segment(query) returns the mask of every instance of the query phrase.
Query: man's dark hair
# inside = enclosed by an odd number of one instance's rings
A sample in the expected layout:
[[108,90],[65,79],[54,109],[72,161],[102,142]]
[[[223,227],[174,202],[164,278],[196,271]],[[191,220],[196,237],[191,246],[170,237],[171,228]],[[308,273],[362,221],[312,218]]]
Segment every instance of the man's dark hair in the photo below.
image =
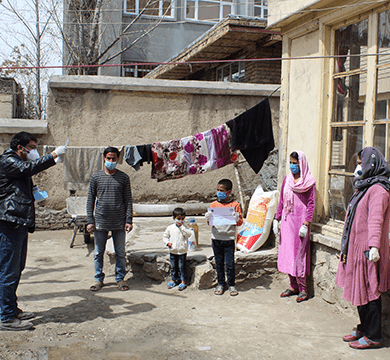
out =
[[229,179],[223,179],[218,182],[218,186],[219,185],[225,186],[224,187],[226,191],[232,190],[233,185],[231,180]]
[[119,158],[120,153],[118,149],[115,147],[110,147],[112,146],[108,147],[104,150],[103,154],[104,158],[105,158],[107,154],[111,152],[116,153]]
[[180,216],[185,216],[186,214],[185,215],[185,210],[183,208],[177,207],[179,208],[175,208],[173,211],[173,217],[176,218],[176,217],[182,215]]
[[295,151],[291,153],[290,156],[291,157],[297,160],[299,160],[299,156],[297,152]]
[[13,136],[10,143],[10,148],[15,151],[18,151],[17,146],[20,145],[24,147],[31,141],[37,142],[37,138],[33,135],[27,132],[23,131],[22,131]]

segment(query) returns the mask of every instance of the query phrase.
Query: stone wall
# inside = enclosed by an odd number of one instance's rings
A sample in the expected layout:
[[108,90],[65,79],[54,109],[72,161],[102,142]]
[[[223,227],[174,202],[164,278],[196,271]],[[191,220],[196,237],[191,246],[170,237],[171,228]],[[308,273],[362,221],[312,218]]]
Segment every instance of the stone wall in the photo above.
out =
[[[235,256],[236,277],[237,283],[247,279],[261,279],[266,287],[276,278],[280,276],[276,268],[277,258],[277,253],[274,248],[269,250],[263,250],[247,254],[237,252]],[[142,276],[143,274],[157,281],[163,281],[170,277],[170,262],[168,253],[156,252],[130,252],[127,256],[128,269],[134,276]],[[199,254],[200,255],[187,253],[187,269],[188,277],[191,285],[199,289],[206,289],[215,286],[217,282],[214,257],[213,255]],[[110,253],[110,260],[114,265],[115,261],[114,254]]]
[[69,224],[72,218],[67,212],[66,208],[59,210],[52,209],[43,205],[36,205],[36,230],[55,230],[66,229],[74,226]]

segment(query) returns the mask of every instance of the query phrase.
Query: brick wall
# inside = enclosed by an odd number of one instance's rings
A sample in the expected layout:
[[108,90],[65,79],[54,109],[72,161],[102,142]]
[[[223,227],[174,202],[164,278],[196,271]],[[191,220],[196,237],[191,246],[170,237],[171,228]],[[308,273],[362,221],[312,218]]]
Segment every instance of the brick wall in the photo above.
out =
[[[277,84],[281,83],[281,60],[271,60],[269,61],[261,61],[245,62],[245,83]],[[235,54],[230,58],[237,59],[241,58],[246,59],[281,58],[282,47],[281,42],[279,42],[267,47],[257,45],[256,42],[252,42],[251,45],[247,46],[241,51]],[[183,80],[191,80],[216,81],[216,77],[217,69],[222,65],[226,65],[225,62],[211,68],[207,67],[182,79]]]
[[[281,60],[272,60],[270,61],[263,61],[249,62],[245,63],[245,82],[248,83],[275,84],[281,84]],[[281,58],[281,43],[277,43],[273,45],[268,47],[256,47],[248,50],[243,54],[246,59]]]

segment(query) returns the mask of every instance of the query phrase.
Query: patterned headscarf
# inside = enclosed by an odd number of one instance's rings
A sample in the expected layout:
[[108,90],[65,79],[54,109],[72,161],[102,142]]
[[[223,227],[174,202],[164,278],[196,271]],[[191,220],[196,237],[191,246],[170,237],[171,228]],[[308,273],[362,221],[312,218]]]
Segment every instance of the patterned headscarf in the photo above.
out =
[[354,180],[354,186],[356,190],[352,197],[348,206],[341,245],[341,259],[345,264],[347,256],[350,234],[351,229],[357,206],[359,202],[363,197],[369,188],[374,184],[378,184],[384,187],[388,192],[390,189],[390,183],[389,179],[390,173],[390,167],[386,160],[380,151],[373,147],[367,147],[362,150],[360,154],[362,170],[362,178]]
[[310,172],[306,156],[303,152],[299,151],[295,151],[298,155],[298,163],[300,171],[300,177],[298,181],[294,184],[294,176],[291,171],[286,177],[286,183],[284,189],[284,196],[285,200],[284,211],[285,216],[292,211],[293,207],[293,193],[303,193],[309,190],[317,182]]

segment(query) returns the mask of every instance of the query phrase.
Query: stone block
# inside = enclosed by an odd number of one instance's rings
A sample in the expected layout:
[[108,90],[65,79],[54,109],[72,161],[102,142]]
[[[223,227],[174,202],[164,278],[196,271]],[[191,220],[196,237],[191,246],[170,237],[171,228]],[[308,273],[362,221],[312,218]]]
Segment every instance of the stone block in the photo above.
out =
[[156,259],[156,268],[157,270],[161,275],[164,278],[169,274],[170,270],[170,261],[168,256],[157,256]]
[[151,278],[155,280],[161,281],[164,280],[164,276],[163,275],[159,270],[156,262],[144,262],[143,266],[143,270],[146,275]]
[[212,287],[216,285],[217,284],[217,280],[216,271],[209,262],[202,264],[195,267],[194,276],[194,282],[193,280],[194,286],[198,289],[207,289]]

